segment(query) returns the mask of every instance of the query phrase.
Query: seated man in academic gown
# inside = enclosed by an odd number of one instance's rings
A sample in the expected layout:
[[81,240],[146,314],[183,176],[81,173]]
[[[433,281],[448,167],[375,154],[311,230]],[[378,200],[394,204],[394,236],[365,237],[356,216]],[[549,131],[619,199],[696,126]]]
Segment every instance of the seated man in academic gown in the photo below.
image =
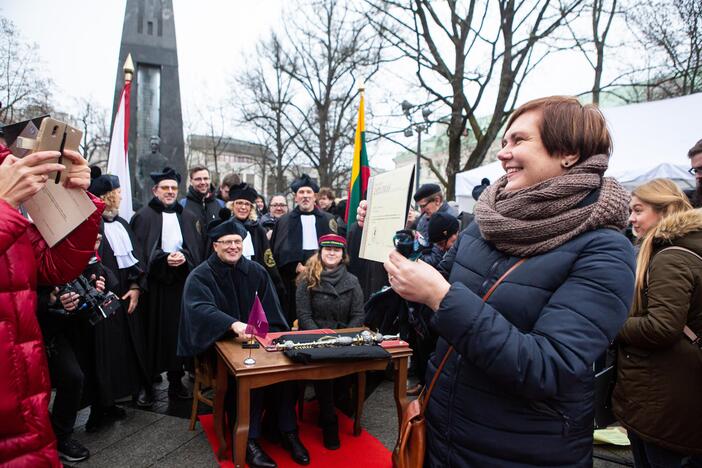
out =
[[[334,216],[321,210],[315,206],[315,194],[319,191],[319,187],[306,173],[299,177],[290,186],[295,195],[296,206],[294,210],[280,218],[274,227],[271,242],[274,257],[287,292],[296,291],[296,276],[305,269],[304,263],[318,251],[318,238],[324,235],[337,232],[337,223]],[[289,324],[292,325],[297,316],[296,312],[295,293],[289,293],[287,303],[284,307]]]
[[[248,233],[244,226],[233,217],[226,220],[214,220],[208,227],[208,236],[212,240],[214,252],[206,261],[194,269],[188,278],[185,285],[179,333],[178,354],[185,357],[196,356],[210,349],[217,340],[233,335],[240,341],[245,341],[247,319],[257,294],[262,304],[271,331],[286,331],[288,327],[280,306],[275,288],[267,272],[261,265],[242,256],[244,241]],[[290,452],[294,461],[304,465],[309,464],[309,454],[298,438],[295,410],[295,383],[289,382],[276,385],[278,427],[281,431],[283,447]],[[254,467],[274,467],[278,465],[258,446],[257,439],[261,434],[261,422],[263,410],[264,389],[251,390],[250,424],[246,455],[247,465]]]

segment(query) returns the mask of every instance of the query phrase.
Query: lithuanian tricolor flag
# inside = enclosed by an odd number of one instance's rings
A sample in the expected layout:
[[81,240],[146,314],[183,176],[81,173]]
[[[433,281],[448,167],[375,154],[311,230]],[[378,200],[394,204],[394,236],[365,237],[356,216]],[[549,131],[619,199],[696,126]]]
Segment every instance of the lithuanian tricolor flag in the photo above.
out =
[[346,208],[345,219],[347,223],[351,223],[355,222],[357,209],[360,201],[366,199],[368,180],[370,176],[370,171],[366,149],[365,140],[364,97],[364,90],[360,91],[360,102],[357,126],[355,134],[353,159],[351,176],[348,193],[348,199]]

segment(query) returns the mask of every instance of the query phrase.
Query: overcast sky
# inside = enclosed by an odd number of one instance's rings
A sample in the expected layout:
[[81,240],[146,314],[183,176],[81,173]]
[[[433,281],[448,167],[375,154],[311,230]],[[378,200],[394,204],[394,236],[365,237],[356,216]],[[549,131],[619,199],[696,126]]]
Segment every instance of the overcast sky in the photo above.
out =
[[[125,4],[126,0],[63,0],[59,2],[47,0],[1,0],[0,13],[13,21],[24,39],[38,44],[41,58],[57,86],[54,91],[54,102],[68,111],[75,97],[90,97],[111,112]],[[193,121],[194,109],[202,104],[227,97],[230,78],[235,71],[244,67],[243,54],[253,50],[257,41],[282,23],[284,5],[289,8],[295,0],[173,0],[176,25],[181,90],[184,119]],[[552,94],[572,94],[588,89],[592,74],[578,54],[561,55],[542,63],[538,75],[531,77],[520,95],[520,102],[535,97]],[[369,148],[371,163],[386,168],[393,167],[388,158],[398,150],[394,145]],[[374,90],[368,89],[366,98],[369,106],[374,106]],[[239,128],[229,132],[232,137],[246,138]],[[397,104],[409,96],[404,94],[395,98]],[[413,102],[421,102],[421,95]]]

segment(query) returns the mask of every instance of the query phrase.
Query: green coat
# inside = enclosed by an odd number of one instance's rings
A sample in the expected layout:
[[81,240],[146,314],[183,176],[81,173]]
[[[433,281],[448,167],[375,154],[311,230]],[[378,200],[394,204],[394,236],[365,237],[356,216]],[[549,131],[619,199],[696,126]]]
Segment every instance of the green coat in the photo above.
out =
[[702,336],[702,261],[690,253],[673,249],[655,255],[669,245],[680,246],[702,255],[702,212],[695,210],[665,218],[653,231],[655,240],[654,255],[650,263],[647,294],[640,312],[632,313],[617,336],[620,343],[617,382],[613,396],[613,409],[619,420],[628,430],[632,430],[647,442],[684,454],[702,454],[702,350],[683,335],[683,328],[687,324],[698,336]]

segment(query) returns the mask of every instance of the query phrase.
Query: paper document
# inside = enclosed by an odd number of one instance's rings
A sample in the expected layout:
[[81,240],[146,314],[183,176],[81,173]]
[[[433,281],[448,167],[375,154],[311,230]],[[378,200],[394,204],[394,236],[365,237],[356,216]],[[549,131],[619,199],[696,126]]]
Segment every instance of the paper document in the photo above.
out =
[[360,258],[382,262],[386,261],[389,254],[394,248],[393,239],[396,231],[404,229],[411,197],[414,177],[414,165],[409,165],[398,169],[377,175],[369,179],[368,194],[368,208],[364,224],[359,254]]

